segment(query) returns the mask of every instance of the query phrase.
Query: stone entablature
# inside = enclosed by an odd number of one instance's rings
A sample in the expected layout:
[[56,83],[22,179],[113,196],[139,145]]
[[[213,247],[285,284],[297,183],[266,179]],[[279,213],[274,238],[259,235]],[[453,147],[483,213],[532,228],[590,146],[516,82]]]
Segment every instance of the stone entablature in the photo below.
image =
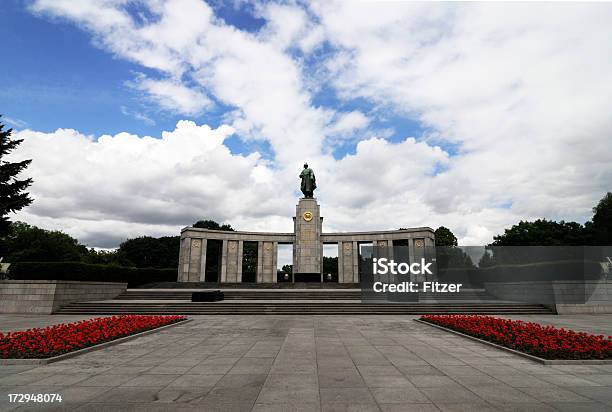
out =
[[260,283],[275,283],[277,279],[277,257],[279,244],[293,244],[293,273],[321,274],[322,282],[323,260],[323,244],[338,244],[338,283],[359,283],[358,264],[360,243],[372,243],[377,246],[391,246],[396,242],[401,241],[408,244],[411,258],[417,258],[425,247],[434,247],[434,230],[428,227],[422,227],[399,230],[322,233],[323,217],[320,216],[319,206],[314,198],[304,198],[299,201],[294,219],[294,233],[247,232],[241,231],[225,231],[186,227],[181,230],[181,236],[178,277],[178,282],[206,282],[206,253],[208,240],[221,240],[221,248],[218,278],[220,283],[242,283],[244,242],[257,242],[257,272],[255,282]]
[[181,230],[181,239],[186,237],[203,239],[204,238],[211,238],[222,240],[260,241],[275,241],[283,243],[292,243],[295,238],[293,233],[256,232],[238,231],[227,231],[206,229],[190,227],[186,227]]
[[361,232],[348,232],[326,233],[322,233],[321,238],[323,243],[335,243],[339,241],[348,241],[371,242],[375,240],[379,240],[383,241],[388,240],[421,239],[425,240],[425,246],[433,246],[434,244],[433,229],[426,227],[419,227],[400,230],[379,231]]

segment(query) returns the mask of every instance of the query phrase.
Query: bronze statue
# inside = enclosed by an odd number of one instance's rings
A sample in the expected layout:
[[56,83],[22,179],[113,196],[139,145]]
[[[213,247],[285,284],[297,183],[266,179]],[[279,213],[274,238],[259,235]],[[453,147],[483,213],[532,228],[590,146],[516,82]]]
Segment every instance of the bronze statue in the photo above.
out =
[[301,190],[305,197],[306,198],[313,198],[313,193],[316,188],[316,181],[315,176],[313,170],[309,168],[307,163],[304,164],[304,169],[301,173],[299,177],[301,178]]

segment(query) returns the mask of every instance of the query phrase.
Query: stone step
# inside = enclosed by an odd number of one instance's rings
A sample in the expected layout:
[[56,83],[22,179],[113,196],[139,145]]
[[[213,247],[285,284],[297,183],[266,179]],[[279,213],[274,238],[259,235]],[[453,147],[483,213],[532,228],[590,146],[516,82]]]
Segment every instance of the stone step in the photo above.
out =
[[488,303],[462,304],[418,303],[385,304],[332,302],[326,303],[306,303],[294,302],[260,303],[256,302],[228,303],[221,302],[213,303],[152,303],[148,302],[136,303],[124,303],[120,301],[109,301],[107,302],[93,302],[73,303],[62,308],[55,313],[62,314],[170,314],[217,314],[221,315],[240,314],[319,314],[323,315],[340,314],[415,314],[438,313],[523,314],[551,314],[551,310],[541,305]]
[[[275,291],[263,290],[249,290],[245,291],[231,290],[224,290],[225,300],[345,300],[361,300],[361,290],[347,290],[343,291],[333,290],[309,291],[287,290],[279,290]],[[116,298],[120,300],[191,300],[191,295],[193,291],[182,291],[178,290],[174,291],[151,291],[129,290]],[[427,300],[438,299],[447,301],[450,300],[483,300],[492,299],[483,290],[468,290],[464,292],[454,294],[444,293],[419,293],[419,300]]]
[[223,283],[223,284],[212,282],[157,282],[155,283],[144,284],[132,289],[135,290],[169,289],[174,290],[197,289],[227,289],[280,290],[306,289],[313,290],[334,290],[359,289],[360,283],[312,282],[291,282],[269,283],[250,283],[246,282],[236,283]]

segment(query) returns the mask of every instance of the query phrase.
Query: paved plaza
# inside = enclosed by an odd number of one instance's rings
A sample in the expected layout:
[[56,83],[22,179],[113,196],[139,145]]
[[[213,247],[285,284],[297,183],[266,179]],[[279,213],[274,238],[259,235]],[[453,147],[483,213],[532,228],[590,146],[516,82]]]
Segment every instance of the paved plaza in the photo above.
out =
[[[194,316],[192,322],[74,358],[43,366],[0,366],[0,410],[54,410],[113,411],[135,410],[152,411],[182,410],[219,411],[477,411],[483,410],[534,411],[558,410],[565,411],[612,410],[612,365],[572,365],[544,366],[522,358],[413,321],[411,316]],[[612,315],[572,316],[520,317],[598,333],[612,330]],[[60,404],[27,407],[8,403],[8,393],[59,393],[64,401]],[[21,317],[2,315],[0,329],[7,330],[6,325],[37,326],[84,318],[76,316]]]

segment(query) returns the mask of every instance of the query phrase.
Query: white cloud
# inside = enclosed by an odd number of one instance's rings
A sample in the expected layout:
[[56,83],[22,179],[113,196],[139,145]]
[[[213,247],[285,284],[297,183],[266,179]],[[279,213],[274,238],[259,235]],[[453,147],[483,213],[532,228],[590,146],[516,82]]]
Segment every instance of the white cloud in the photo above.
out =
[[[602,57],[612,55],[611,30],[612,7],[607,4],[484,4],[398,3],[381,5],[373,2],[316,2],[311,7],[321,20],[328,39],[339,51],[328,60],[329,79],[344,98],[361,97],[381,104],[401,115],[416,117],[435,131],[437,136],[460,144],[460,154],[449,161],[448,171],[429,179],[430,190],[421,190],[423,203],[429,208],[426,221],[443,223],[457,231],[464,242],[488,241],[505,226],[523,218],[546,217],[585,220],[590,216],[590,207],[609,189],[612,177],[607,154],[594,148],[607,146],[612,123],[608,108],[612,102],[612,60]],[[498,205],[512,203],[510,210]]]
[[340,114],[335,122],[329,127],[327,131],[329,135],[347,135],[352,134],[356,131],[367,127],[370,121],[364,114],[359,111],[351,111],[353,112],[344,113]]
[[267,23],[259,35],[263,40],[282,50],[293,47],[296,47],[305,53],[310,53],[324,41],[324,33],[322,27],[311,21],[305,10],[294,5],[272,3],[268,3],[260,7],[259,17],[264,18]]
[[156,124],[155,120],[150,117],[144,113],[142,113],[138,111],[133,111],[124,106],[121,106],[120,109],[121,113],[127,116],[129,116],[141,121],[147,125],[149,126],[153,126]]
[[140,90],[147,92],[150,99],[157,103],[161,107],[167,110],[177,112],[182,114],[195,115],[212,106],[212,102],[208,98],[202,91],[187,87],[177,81],[169,80],[156,80],[147,78],[143,76],[139,76],[135,82],[128,82],[128,85]]
[[[15,133],[15,138],[24,140],[13,158],[30,158],[35,159],[25,173],[35,179],[30,191],[35,202],[15,217],[48,228],[63,229],[94,246],[108,247],[127,237],[143,234],[177,234],[180,227],[186,226],[201,218],[212,218],[237,224],[263,216],[283,214],[283,205],[291,202],[279,192],[266,165],[262,163],[258,153],[242,156],[232,155],[222,141],[234,132],[228,125],[213,129],[205,125],[199,126],[189,121],[180,121],[173,132],[164,132],[160,138],[140,137],[126,133],[101,136],[97,140],[69,129],[59,129],[51,134],[25,130]],[[108,243],[96,243],[100,233],[104,233]]]
[[2,115],[0,118],[0,121],[18,129],[24,128],[28,126],[27,122],[23,121],[23,120]]
[[[306,159],[316,171],[326,230],[373,229],[425,225],[450,227],[464,243],[484,243],[518,220],[542,217],[586,220],[594,203],[610,188],[612,177],[607,151],[612,121],[608,109],[612,104],[611,4],[445,3],[314,2],[306,6],[269,4],[257,8],[266,25],[257,33],[244,32],[219,20],[205,3],[195,0],[153,1],[145,4],[156,18],[143,23],[135,21],[124,9],[125,0],[76,3],[65,0],[37,0],[31,7],[37,14],[71,20],[92,34],[95,43],[118,56],[159,72],[159,77],[139,77],[135,85],[163,108],[191,115],[208,109],[212,98],[232,108],[224,117],[242,138],[268,141],[275,157],[266,163],[256,155],[233,157],[222,141],[229,131],[182,123],[158,140],[124,133],[95,140],[68,129],[48,134],[26,131],[23,153],[33,156],[36,203],[28,210],[29,218],[68,227],[88,239],[110,232],[123,235],[167,230],[201,216],[227,220],[240,229],[289,230],[300,164]],[[422,122],[431,132],[391,144],[372,131],[375,114],[313,105],[313,93],[323,88],[348,101],[357,97],[394,114]],[[355,153],[337,161],[327,154],[338,137],[359,141]],[[442,148],[450,141],[460,149],[452,158]],[[317,58],[316,64],[304,65],[305,58]],[[322,44],[328,45],[324,54],[316,54]]]
[[[137,24],[123,8],[125,2],[102,1],[73,7],[72,2],[39,0],[31,7],[36,13],[70,19],[93,34],[96,42],[116,55],[136,62],[151,69],[157,69],[168,77],[160,79],[138,78],[135,85],[146,92],[164,108],[190,114],[206,108],[207,104],[201,89],[206,89],[224,104],[236,107],[234,122],[237,129],[246,124],[250,127],[250,136],[270,141],[279,161],[297,166],[304,156],[314,158],[322,152],[323,131],[330,118],[329,111],[311,106],[311,97],[303,87],[301,66],[282,50],[286,43],[298,38],[292,34],[289,25],[273,23],[281,20],[271,20],[265,35],[258,36],[238,30],[214,18],[211,7],[199,0],[176,0],[148,3],[149,11],[158,18],[144,24]],[[296,6],[269,11],[273,15],[280,13],[294,21],[305,20],[305,15]],[[187,90],[184,79],[189,79],[191,92]],[[293,148],[299,145],[304,146],[299,154]]]

